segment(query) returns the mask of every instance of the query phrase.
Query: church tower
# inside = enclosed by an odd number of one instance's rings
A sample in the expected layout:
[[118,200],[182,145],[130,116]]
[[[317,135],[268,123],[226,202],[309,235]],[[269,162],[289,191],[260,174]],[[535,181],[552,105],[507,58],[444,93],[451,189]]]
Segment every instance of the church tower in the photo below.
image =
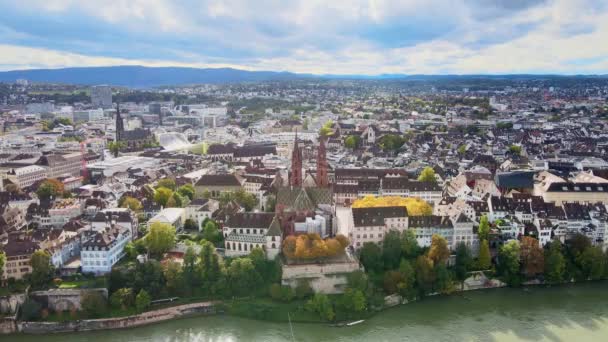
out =
[[115,123],[116,129],[116,141],[121,141],[123,137],[124,129],[124,123],[120,113],[119,102],[117,102],[116,111],[116,125]]
[[323,188],[329,187],[328,166],[326,155],[325,137],[319,136],[319,146],[317,156],[317,165],[316,176],[317,186]]
[[289,182],[292,187],[302,187],[302,163],[303,165],[302,156],[302,152],[299,146],[297,132],[296,132],[294,144],[292,153],[291,168],[291,172]]

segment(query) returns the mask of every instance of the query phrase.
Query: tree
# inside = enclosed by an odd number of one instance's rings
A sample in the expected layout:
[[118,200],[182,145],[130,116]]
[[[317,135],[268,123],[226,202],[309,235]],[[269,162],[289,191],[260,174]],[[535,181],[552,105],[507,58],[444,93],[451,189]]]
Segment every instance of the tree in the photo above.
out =
[[126,147],[125,143],[118,141],[114,141],[116,142],[111,142],[108,144],[108,148],[111,153],[113,154],[115,158],[118,157],[120,150],[124,149]]
[[205,223],[204,223],[202,235],[204,239],[213,243],[217,245],[219,243],[223,240],[223,236],[219,230],[218,225],[215,221],[211,220],[209,220]]
[[185,184],[177,189],[177,191],[181,196],[189,198],[191,200],[193,199],[195,192],[195,191],[194,187],[190,184]]
[[31,257],[30,262],[32,269],[30,276],[31,281],[32,285],[37,286],[41,286],[48,283],[52,278],[54,272],[54,268],[50,261],[51,261],[51,257],[46,251],[42,250],[38,250],[33,253]]
[[191,231],[194,230],[198,231],[199,228],[197,223],[192,219],[188,218],[184,223],[184,229],[187,230]]
[[436,265],[434,271],[436,277],[435,282],[435,290],[440,293],[447,294],[453,292],[453,288],[452,277],[445,264],[441,263]]
[[4,252],[0,251],[0,279],[4,278],[3,277],[4,268],[6,261],[6,256]]
[[155,255],[159,256],[161,255],[170,249],[175,245],[175,229],[172,225],[165,223],[158,222],[154,222],[150,225],[150,229],[145,237],[145,243],[147,248],[149,252]]
[[405,282],[404,276],[398,271],[394,270],[390,270],[384,273],[383,284],[384,291],[388,294],[394,294],[398,292],[401,284]]
[[140,290],[136,297],[135,301],[136,309],[140,312],[142,312],[150,306],[151,302],[151,298],[147,291],[143,290]]
[[141,202],[137,199],[129,196],[125,196],[121,198],[119,205],[123,208],[127,208],[135,212],[137,212],[141,211],[143,207]]
[[97,318],[101,317],[105,315],[107,311],[107,302],[103,295],[96,291],[88,291],[81,295],[81,307],[86,316],[90,318]]
[[447,240],[441,236],[437,234],[433,234],[432,239],[431,246],[428,253],[429,257],[433,260],[434,264],[445,264],[450,255],[450,251],[447,244]]
[[199,255],[199,264],[201,280],[202,280],[204,284],[210,287],[219,280],[221,273],[221,267],[218,255],[215,252],[215,247],[208,241],[203,240],[201,244],[201,249]]
[[480,224],[478,230],[478,236],[480,241],[483,240],[488,240],[489,236],[490,227],[489,222],[487,215],[483,215],[480,219]]
[[342,304],[345,309],[351,312],[363,312],[366,308],[366,299],[364,293],[360,290],[349,288],[347,288],[344,293],[342,299]]
[[515,155],[520,155],[522,150],[522,147],[517,145],[511,145],[509,148],[509,152]]
[[160,187],[155,190],[154,195],[154,201],[163,207],[166,207],[169,200],[173,196],[173,192],[169,189],[164,187]]
[[361,291],[365,293],[367,291],[369,284],[369,280],[367,276],[364,271],[358,270],[357,271],[351,272],[347,277],[347,283],[349,288],[356,289]]
[[406,140],[402,137],[398,135],[394,134],[386,134],[379,139],[378,144],[383,150],[388,151],[395,151],[402,147]]
[[170,178],[164,178],[159,180],[156,186],[157,190],[159,188],[166,188],[172,190],[170,191],[175,191],[177,186],[175,180]]
[[247,258],[237,258],[232,260],[227,271],[227,280],[233,295],[242,296],[251,294],[251,290],[257,288],[263,282],[260,276],[256,271],[251,259]]
[[176,261],[171,260],[165,264],[163,269],[163,273],[166,283],[166,288],[169,293],[173,295],[178,295],[183,289],[183,285],[182,266]]
[[182,275],[184,282],[184,284],[188,287],[199,283],[199,278],[196,269],[197,256],[192,246],[189,246],[186,250],[182,267]]
[[48,199],[52,197],[56,197],[64,193],[64,186],[62,182],[56,179],[52,178],[51,179],[47,179],[41,183],[36,191],[37,196],[41,199]]
[[258,198],[254,195],[245,191],[245,190],[242,189],[235,192],[234,193],[234,200],[247,211],[249,211],[253,210],[253,208],[257,206],[258,202]]
[[432,292],[435,279],[434,267],[432,259],[428,258],[427,256],[421,255],[416,260],[415,268],[416,280],[421,297]]
[[426,166],[422,171],[417,180],[423,182],[436,183],[435,172],[433,168],[429,166]]
[[411,259],[415,259],[421,253],[421,249],[416,238],[415,234],[413,230],[408,229],[403,231],[401,235],[401,245],[403,254],[405,258]]
[[399,271],[402,276],[402,282],[397,285],[401,296],[409,300],[415,299],[416,295],[415,291],[416,275],[412,263],[408,260],[402,259],[399,267]]
[[580,233],[576,233],[571,239],[566,242],[569,248],[570,252],[575,259],[580,255],[586,250],[591,247],[591,242],[588,237]]
[[352,208],[360,208],[383,207],[406,206],[408,215],[411,216],[431,215],[433,211],[432,206],[420,198],[392,196],[377,196],[369,195],[354,201]]
[[332,304],[327,295],[318,293],[313,296],[313,298],[308,301],[307,306],[310,310],[319,313],[320,317],[328,321],[332,321],[335,317],[335,313]]
[[518,286],[521,280],[520,277],[520,268],[521,250],[519,242],[516,240],[511,240],[500,248],[499,255],[499,272],[502,276],[503,280],[510,286]]
[[478,269],[482,270],[486,270],[490,268],[491,266],[491,256],[488,241],[486,240],[480,240],[477,264]]
[[361,139],[359,136],[353,135],[349,135],[351,136],[346,137],[344,141],[344,144],[346,148],[355,149],[359,147]]
[[559,240],[555,240],[550,243],[549,248],[545,252],[544,262],[545,261],[544,267],[545,279],[548,283],[553,284],[560,283],[564,281],[566,266],[565,258],[562,253],[562,246]]
[[606,266],[606,260],[600,247],[596,246],[592,246],[584,250],[576,259],[585,279],[589,279],[596,280],[601,279],[604,273],[604,269]]
[[528,236],[524,236],[521,241],[521,262],[522,260],[524,274],[529,278],[534,277],[537,275],[542,273],[544,269],[544,254],[542,249],[539,245],[538,240],[532,237]]
[[113,293],[110,297],[110,305],[114,308],[121,308],[124,310],[134,305],[134,296],[132,288],[121,288]]
[[329,135],[333,133],[332,127],[333,125],[333,121],[329,120],[322,126],[319,132],[319,136],[322,137],[328,136]]
[[265,211],[268,212],[275,212],[276,206],[276,196],[274,195],[269,195],[268,197],[267,195],[266,202]]
[[456,258],[454,267],[454,271],[455,279],[462,283],[467,278],[473,263],[473,260],[469,249],[464,242],[459,242],[456,248]]
[[166,207],[171,208],[179,208],[183,207],[184,203],[184,199],[179,193],[175,192],[172,195],[166,203]]
[[382,259],[385,267],[389,269],[393,269],[397,268],[401,259],[401,241],[400,236],[398,231],[394,230],[390,230],[389,232],[385,234],[382,245]]
[[458,147],[457,151],[459,155],[464,155],[466,152],[466,145],[462,145]]
[[360,260],[363,265],[368,272],[378,272],[382,271],[383,267],[382,251],[378,245],[374,243],[370,242],[365,242],[361,249],[360,256]]

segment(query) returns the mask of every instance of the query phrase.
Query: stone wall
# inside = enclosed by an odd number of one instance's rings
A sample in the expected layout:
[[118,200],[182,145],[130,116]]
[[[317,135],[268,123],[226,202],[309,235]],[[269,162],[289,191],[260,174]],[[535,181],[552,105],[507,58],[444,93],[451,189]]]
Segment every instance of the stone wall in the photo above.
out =
[[21,305],[25,300],[25,294],[12,294],[14,295],[2,296],[0,298],[0,314],[5,315],[15,315],[17,307]]
[[136,327],[151,324],[195,314],[208,314],[215,313],[214,302],[204,302],[177,306],[173,307],[146,312],[138,315],[115,318],[61,322],[17,322],[17,331],[30,334],[41,334],[71,332],[127,328]]
[[54,311],[67,311],[72,309],[79,310],[81,309],[81,301],[82,295],[92,292],[100,293],[103,297],[108,298],[108,291],[104,288],[97,288],[93,289],[53,289],[45,291],[39,291],[31,292],[30,296],[48,308]]
[[0,318],[0,335],[5,334],[12,334],[17,332],[17,325],[15,319],[12,317],[3,317],[5,318]]
[[317,264],[283,265],[282,280],[282,285],[288,285],[294,288],[297,286],[299,281],[308,281],[315,292],[329,294],[333,294],[342,293],[347,283],[347,275],[361,268],[355,259],[345,262]]

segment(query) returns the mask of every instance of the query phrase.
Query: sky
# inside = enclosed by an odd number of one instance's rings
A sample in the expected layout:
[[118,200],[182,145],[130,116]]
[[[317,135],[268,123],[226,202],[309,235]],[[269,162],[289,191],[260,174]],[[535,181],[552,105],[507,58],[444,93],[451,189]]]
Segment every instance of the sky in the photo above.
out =
[[526,73],[579,74],[608,74],[608,0],[303,0],[28,0],[0,0],[0,70],[122,65],[209,67],[230,67],[248,70],[288,71],[301,73],[356,75],[401,74],[517,74]]

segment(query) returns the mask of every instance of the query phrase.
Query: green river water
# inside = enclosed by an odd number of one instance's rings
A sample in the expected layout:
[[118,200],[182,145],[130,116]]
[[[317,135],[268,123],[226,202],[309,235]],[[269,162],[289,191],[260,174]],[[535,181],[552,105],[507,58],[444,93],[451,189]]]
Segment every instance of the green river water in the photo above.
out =
[[[361,324],[351,327],[337,328],[319,324],[292,324],[295,341],[497,341],[608,341],[608,282],[600,282],[548,288],[533,287],[528,290],[518,289],[499,289],[466,293],[465,296],[434,297],[415,303],[390,309],[379,314]],[[0,337],[0,341],[23,342],[61,342],[160,341],[164,342],[193,341],[293,341],[288,323],[273,323],[243,319],[229,316],[199,316],[133,329],[41,336],[19,335]]]

